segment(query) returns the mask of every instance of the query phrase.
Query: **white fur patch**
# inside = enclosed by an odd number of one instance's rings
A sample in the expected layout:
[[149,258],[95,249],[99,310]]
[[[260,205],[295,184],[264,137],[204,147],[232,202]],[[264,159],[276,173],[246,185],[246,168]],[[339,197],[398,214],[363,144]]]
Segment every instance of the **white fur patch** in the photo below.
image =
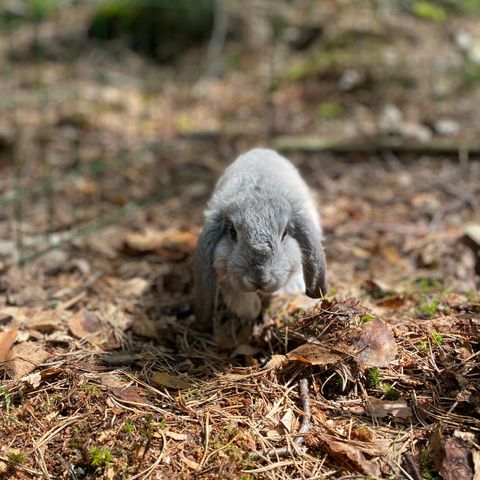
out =
[[256,319],[260,313],[261,309],[261,299],[255,292],[239,292],[226,285],[222,285],[221,290],[222,296],[228,310],[241,319],[250,320]]
[[278,291],[274,293],[280,295],[291,294],[299,294],[297,293],[305,294],[306,288],[305,284],[302,270],[300,269],[295,272],[291,277],[285,286]]

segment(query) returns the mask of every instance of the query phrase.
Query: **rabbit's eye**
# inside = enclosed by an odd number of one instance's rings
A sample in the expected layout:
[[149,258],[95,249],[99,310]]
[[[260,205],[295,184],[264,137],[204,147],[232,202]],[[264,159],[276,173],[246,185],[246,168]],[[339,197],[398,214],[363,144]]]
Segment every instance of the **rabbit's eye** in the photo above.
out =
[[230,237],[233,241],[236,241],[237,239],[237,233],[233,224],[229,224],[227,227],[227,231]]

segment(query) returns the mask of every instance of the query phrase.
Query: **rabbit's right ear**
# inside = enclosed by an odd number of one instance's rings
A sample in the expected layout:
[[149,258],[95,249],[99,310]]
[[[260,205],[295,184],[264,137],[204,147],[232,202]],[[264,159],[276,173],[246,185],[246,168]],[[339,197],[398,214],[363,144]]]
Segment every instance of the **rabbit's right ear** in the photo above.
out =
[[321,231],[310,218],[303,213],[298,212],[294,215],[293,224],[294,229],[292,233],[299,245],[302,253],[302,264],[307,296],[313,298],[318,298],[326,294],[327,286],[325,256],[323,248]]
[[194,308],[196,319],[196,324],[199,329],[209,329],[212,324],[217,286],[217,280],[214,265],[214,254],[218,243],[223,234],[223,228],[221,222],[215,216],[207,219],[199,238],[197,245],[194,272]]

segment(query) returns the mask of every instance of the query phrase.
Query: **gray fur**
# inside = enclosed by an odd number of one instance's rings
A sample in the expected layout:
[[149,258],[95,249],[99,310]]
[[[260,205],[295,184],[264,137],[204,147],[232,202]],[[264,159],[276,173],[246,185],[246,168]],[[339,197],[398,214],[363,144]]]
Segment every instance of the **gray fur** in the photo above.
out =
[[[198,242],[195,266],[195,313],[199,327],[211,327],[218,289],[231,312],[245,319],[254,319],[260,311],[260,301],[256,291],[271,293],[284,290],[300,289],[311,297],[318,298],[326,293],[325,258],[322,243],[322,232],[317,211],[311,193],[295,167],[287,160],[274,151],[266,149],[254,149],[240,156],[228,168],[218,181],[205,213],[206,220]],[[233,225],[236,232],[236,240],[231,238],[229,225]],[[282,241],[282,235],[286,227],[287,233]],[[298,278],[303,271],[303,278]]]

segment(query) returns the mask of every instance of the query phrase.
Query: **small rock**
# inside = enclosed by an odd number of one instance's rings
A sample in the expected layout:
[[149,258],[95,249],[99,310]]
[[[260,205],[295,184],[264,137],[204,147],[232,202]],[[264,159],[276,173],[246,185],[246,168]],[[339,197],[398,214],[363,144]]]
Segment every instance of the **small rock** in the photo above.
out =
[[452,135],[456,134],[460,131],[460,127],[459,123],[454,120],[448,119],[442,119],[435,122],[434,127],[435,131],[440,135]]
[[39,262],[43,269],[46,274],[50,274],[52,275],[60,272],[65,266],[68,260],[68,256],[65,252],[61,250],[56,249],[47,253],[42,257],[41,257]]
[[467,52],[467,56],[470,61],[477,64],[480,64],[480,40],[475,40],[470,46]]
[[358,70],[350,69],[346,69],[343,73],[339,80],[338,84],[340,89],[344,91],[349,91],[355,88],[359,85],[364,81],[364,77]]
[[16,251],[16,246],[14,241],[5,239],[0,239],[0,257],[13,257]]
[[455,41],[457,45],[461,50],[466,51],[467,51],[470,46],[472,42],[472,38],[469,32],[468,32],[464,30],[459,30],[455,35]]
[[399,129],[399,133],[405,137],[411,138],[418,141],[423,142],[427,142],[432,139],[432,134],[431,130],[427,127],[421,124],[412,122],[406,122],[401,125]]
[[381,131],[386,132],[396,131],[402,123],[403,117],[402,113],[399,108],[392,104],[387,104],[382,111],[379,116],[378,121],[378,125]]
[[466,225],[466,226],[464,230],[465,235],[471,242],[473,244],[477,246],[477,248],[480,248],[480,224],[472,224],[474,223]]

